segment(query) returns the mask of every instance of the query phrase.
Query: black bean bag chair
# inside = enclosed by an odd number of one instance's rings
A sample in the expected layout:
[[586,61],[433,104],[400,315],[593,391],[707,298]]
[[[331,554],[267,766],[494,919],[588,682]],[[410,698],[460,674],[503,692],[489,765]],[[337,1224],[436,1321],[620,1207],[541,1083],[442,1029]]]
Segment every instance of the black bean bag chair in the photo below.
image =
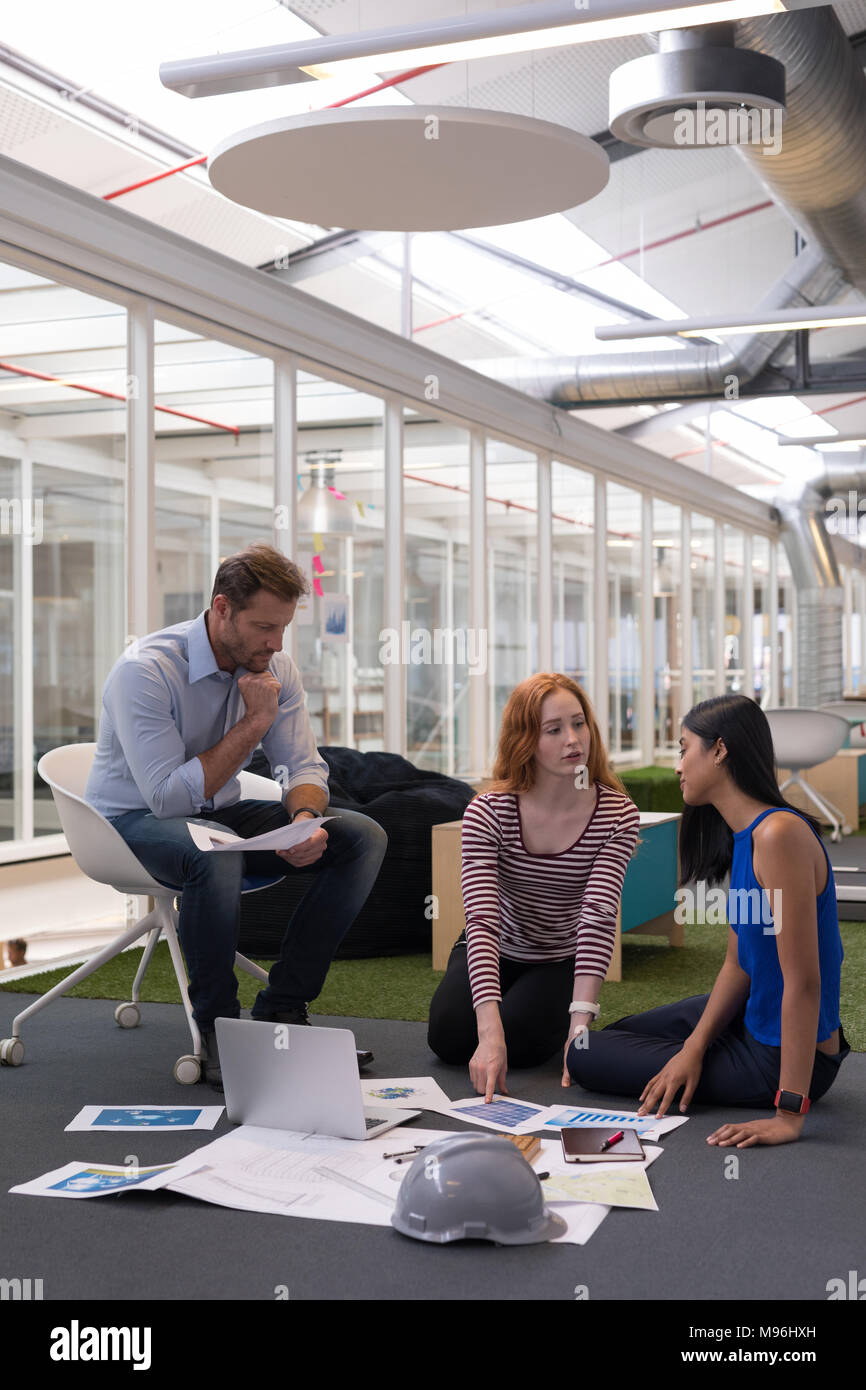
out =
[[[399,755],[382,752],[363,752],[338,746],[322,746],[318,750],[329,766],[329,810],[354,809],[376,821],[388,834],[388,846],[380,871],[368,898],[337,952],[337,958],[364,958],[431,951],[432,917],[429,905],[432,881],[431,829],[435,824],[460,819],[476,791],[465,782],[439,773],[419,769]],[[244,955],[275,960],[291,914],[313,881],[314,874],[294,873],[280,883],[242,898],[239,950]],[[266,777],[272,774],[262,749],[257,750],[248,769]]]

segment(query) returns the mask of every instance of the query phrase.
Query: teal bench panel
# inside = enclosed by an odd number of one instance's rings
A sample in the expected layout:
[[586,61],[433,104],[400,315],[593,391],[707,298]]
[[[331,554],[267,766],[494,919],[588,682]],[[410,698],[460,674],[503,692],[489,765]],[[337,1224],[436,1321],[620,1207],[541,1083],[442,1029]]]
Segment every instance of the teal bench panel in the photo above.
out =
[[676,907],[675,893],[677,882],[677,838],[680,821],[678,817],[658,824],[641,827],[640,834],[641,843],[627,868],[622,895],[621,929],[624,933]]
[[[857,793],[858,805],[863,806],[866,802],[866,747],[859,743],[855,750],[862,755],[857,758]],[[843,747],[847,749],[851,748],[851,738],[850,734]],[[853,727],[859,730],[859,725]]]

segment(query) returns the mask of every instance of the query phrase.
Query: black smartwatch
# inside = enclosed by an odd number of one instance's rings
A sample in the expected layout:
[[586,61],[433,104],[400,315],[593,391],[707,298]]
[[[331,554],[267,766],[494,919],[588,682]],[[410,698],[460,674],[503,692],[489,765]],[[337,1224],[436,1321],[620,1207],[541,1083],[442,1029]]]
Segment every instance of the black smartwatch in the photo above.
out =
[[809,1099],[801,1094],[779,1089],[776,1094],[774,1103],[776,1108],[789,1113],[804,1115],[808,1112],[811,1103]]
[[307,812],[317,818],[321,818],[322,813],[310,807],[298,807],[292,813],[290,819],[290,824],[293,823],[295,818],[303,811]]

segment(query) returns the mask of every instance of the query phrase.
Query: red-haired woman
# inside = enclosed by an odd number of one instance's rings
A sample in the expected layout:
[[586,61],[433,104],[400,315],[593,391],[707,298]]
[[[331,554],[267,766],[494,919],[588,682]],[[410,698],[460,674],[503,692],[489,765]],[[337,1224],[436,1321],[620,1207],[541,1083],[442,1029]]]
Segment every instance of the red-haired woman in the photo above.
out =
[[504,710],[492,787],[467,806],[462,825],[462,885],[467,928],[450,955],[446,974],[431,1002],[428,1036],[430,1047],[444,1062],[469,1065],[471,1083],[486,1100],[505,1090],[507,1066],[535,1066],[559,1052],[563,1057],[562,1085],[571,1084],[564,1058],[571,1041],[599,1014],[598,999],[614,947],[615,921],[627,865],[636,845],[640,815],[612,770],[587,696],[569,676],[539,672],[515,687]]

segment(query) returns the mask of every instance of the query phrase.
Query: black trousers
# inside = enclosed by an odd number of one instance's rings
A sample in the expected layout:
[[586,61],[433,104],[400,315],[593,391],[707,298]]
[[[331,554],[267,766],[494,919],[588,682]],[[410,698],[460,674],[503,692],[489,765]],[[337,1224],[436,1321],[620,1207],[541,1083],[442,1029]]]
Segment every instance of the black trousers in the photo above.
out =
[[[591,1092],[629,1096],[636,1102],[647,1082],[678,1052],[699,1021],[710,995],[701,995],[622,1018],[600,1030],[590,1032],[586,1047],[579,1049],[573,1043],[568,1052],[568,1068],[573,1080]],[[701,1104],[772,1108],[779,1081],[781,1048],[760,1043],[752,1037],[744,1023],[745,1006],[706,1050],[701,1077],[692,1099]],[[850,1049],[840,1026],[840,1052],[827,1055],[816,1048],[809,1097],[813,1103],[828,1090]],[[678,1096],[668,1113],[678,1114]]]
[[[530,1067],[539,1065],[564,1049],[569,1027],[568,1008],[573,995],[574,956],[564,960],[540,964],[523,963],[500,957],[501,1004],[500,1011],[504,1028],[509,1067]],[[478,1046],[477,1024],[471,996],[465,940],[462,936],[451,952],[446,972],[431,1001],[428,1031],[428,1045],[444,1062],[466,1066]]]

